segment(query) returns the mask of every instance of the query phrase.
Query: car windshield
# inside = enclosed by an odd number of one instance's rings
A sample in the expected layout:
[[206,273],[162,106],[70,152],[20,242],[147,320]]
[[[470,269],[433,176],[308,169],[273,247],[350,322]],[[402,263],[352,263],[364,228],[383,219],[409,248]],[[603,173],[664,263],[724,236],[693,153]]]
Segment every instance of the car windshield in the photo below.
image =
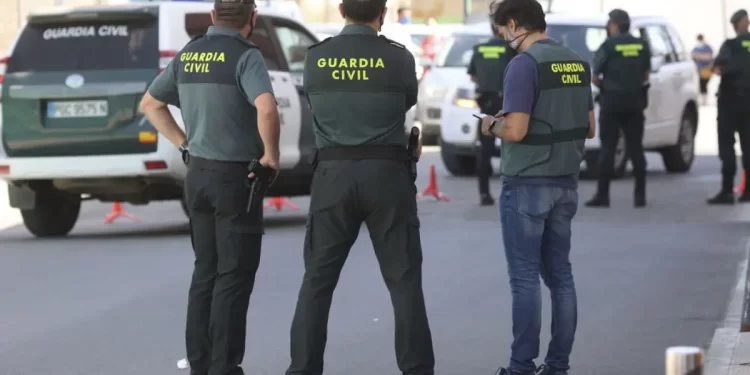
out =
[[556,25],[548,25],[547,32],[550,37],[562,43],[573,50],[591,63],[595,52],[607,38],[607,33],[604,26],[566,25],[554,24]]
[[490,36],[486,35],[454,34],[452,38],[450,38],[446,44],[441,50],[440,54],[436,60],[438,67],[467,67],[470,61],[474,45],[482,43],[488,40]]

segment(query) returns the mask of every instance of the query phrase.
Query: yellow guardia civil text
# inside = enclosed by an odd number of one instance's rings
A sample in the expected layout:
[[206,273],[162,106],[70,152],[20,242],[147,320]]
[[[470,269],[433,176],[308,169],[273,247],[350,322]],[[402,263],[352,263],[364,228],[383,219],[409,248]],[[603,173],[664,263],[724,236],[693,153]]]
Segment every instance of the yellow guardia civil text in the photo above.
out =
[[551,71],[556,74],[559,74],[562,84],[579,84],[583,83],[581,75],[586,72],[584,65],[581,63],[551,63]]
[[374,69],[384,69],[385,65],[382,58],[319,58],[317,61],[317,67],[321,69],[331,69],[331,75],[334,80],[359,81],[365,81],[370,79],[368,72]]
[[209,73],[211,64],[216,62],[221,63],[225,63],[225,54],[222,52],[182,52],[180,55],[180,62],[185,62],[183,70],[188,73]]
[[615,45],[615,50],[621,53],[623,57],[637,57],[640,55],[640,51],[644,48],[643,44],[634,43],[632,44],[619,44]]

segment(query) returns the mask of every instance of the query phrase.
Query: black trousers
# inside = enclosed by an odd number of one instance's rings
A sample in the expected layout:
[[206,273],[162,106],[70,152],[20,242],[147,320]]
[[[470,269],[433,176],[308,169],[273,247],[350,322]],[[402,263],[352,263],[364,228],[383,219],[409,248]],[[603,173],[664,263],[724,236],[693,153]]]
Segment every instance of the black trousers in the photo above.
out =
[[242,375],[244,371],[240,367],[245,352],[246,320],[249,301],[260,259],[263,230],[262,223],[262,208],[250,214],[245,212],[248,197],[247,176],[247,163],[213,162],[191,156],[188,168],[185,188],[190,219],[192,243],[195,255],[194,271],[190,288],[187,312],[186,337],[187,356],[191,369],[191,375]]
[[722,189],[725,193],[733,191],[734,180],[737,170],[737,158],[734,147],[735,143],[735,133],[739,133],[740,144],[742,152],[742,163],[745,171],[750,172],[750,109],[748,105],[750,98],[745,98],[743,102],[741,97],[720,94],[717,107],[718,115],[718,122],[717,126],[718,134],[719,157],[722,163]]
[[291,329],[291,363],[286,375],[322,375],[324,366],[324,354],[327,338],[327,328],[333,293],[350,250],[357,238],[363,221],[367,226],[383,278],[390,294],[395,316],[395,347],[398,366],[403,374],[434,374],[434,356],[431,336],[422,288],[422,253],[417,212],[416,189],[407,166],[404,162],[385,160],[320,161],[314,174],[304,250],[305,272]]
[[[492,173],[491,159],[495,150],[495,144],[496,138],[492,136],[484,136],[481,131],[481,121],[478,122],[478,137],[480,145],[477,149],[477,172],[479,187],[479,191],[480,195],[485,194],[489,194],[489,179]],[[503,102],[502,94],[498,92],[483,92],[477,99],[477,103],[483,114],[494,115],[501,111]]]
[[643,141],[645,122],[643,111],[625,111],[619,112],[607,111],[599,113],[599,135],[601,143],[600,160],[600,178],[609,180],[614,177],[614,173],[615,153],[619,136],[621,130],[626,143],[626,152],[633,166],[634,174],[636,178],[645,178],[646,170],[646,162]]

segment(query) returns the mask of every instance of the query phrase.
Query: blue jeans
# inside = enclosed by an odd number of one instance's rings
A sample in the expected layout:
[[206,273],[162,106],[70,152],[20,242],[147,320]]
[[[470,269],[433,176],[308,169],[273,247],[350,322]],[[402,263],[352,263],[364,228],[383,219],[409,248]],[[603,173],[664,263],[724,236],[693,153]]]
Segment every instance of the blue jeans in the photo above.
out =
[[541,323],[541,304],[540,275],[550,290],[552,311],[551,338],[545,364],[561,375],[567,374],[577,323],[577,299],[569,256],[571,248],[571,222],[577,211],[578,201],[577,186],[534,184],[504,181],[499,205],[504,245],[512,294],[513,343],[509,370],[522,373],[533,371],[536,367],[534,361],[539,355]]

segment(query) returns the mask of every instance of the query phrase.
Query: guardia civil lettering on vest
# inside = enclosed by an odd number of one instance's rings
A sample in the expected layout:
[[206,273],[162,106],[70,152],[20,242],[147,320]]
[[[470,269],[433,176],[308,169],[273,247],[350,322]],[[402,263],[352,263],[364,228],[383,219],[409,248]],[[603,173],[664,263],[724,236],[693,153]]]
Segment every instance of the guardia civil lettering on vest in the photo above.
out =
[[327,69],[331,70],[331,75],[334,80],[369,80],[371,75],[367,73],[372,69],[382,69],[386,68],[385,64],[382,58],[361,58],[321,58],[317,60],[317,67],[323,69]]

